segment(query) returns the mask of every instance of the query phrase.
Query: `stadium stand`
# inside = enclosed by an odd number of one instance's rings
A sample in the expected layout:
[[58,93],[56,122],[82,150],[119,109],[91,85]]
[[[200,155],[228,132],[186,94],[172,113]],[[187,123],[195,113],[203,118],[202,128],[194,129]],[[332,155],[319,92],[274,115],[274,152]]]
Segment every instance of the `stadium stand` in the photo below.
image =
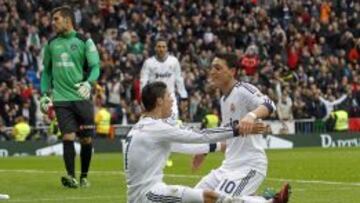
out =
[[[141,110],[139,94],[139,74],[143,61],[153,53],[152,47],[155,39],[160,36],[165,36],[169,41],[169,50],[180,60],[187,90],[189,94],[189,100],[180,104],[180,118],[185,122],[200,122],[212,108],[218,108],[219,91],[209,88],[206,76],[211,59],[215,52],[220,51],[234,52],[238,55],[240,70],[237,77],[241,81],[249,81],[273,99],[281,110],[289,115],[280,117],[292,119],[311,119],[309,126],[294,127],[300,131],[310,132],[316,129],[324,130],[327,109],[325,101],[332,102],[345,95],[345,100],[333,107],[337,110],[344,110],[348,113],[351,131],[359,130],[360,106],[360,2],[355,0],[307,0],[303,1],[289,0],[201,0],[194,1],[126,0],[121,1],[113,0],[69,0],[65,1],[55,0],[24,1],[18,0],[0,0],[0,118],[1,126],[14,126],[16,118],[20,116],[28,118],[30,125],[34,127],[50,124],[50,120],[39,112],[39,76],[42,70],[42,47],[52,35],[50,16],[50,10],[59,5],[70,4],[74,9],[79,30],[86,35],[90,35],[96,43],[101,56],[102,64],[101,78],[96,90],[103,98],[112,115],[112,123],[117,124],[132,124],[138,120]],[[279,116],[275,112],[272,117],[275,121]]]

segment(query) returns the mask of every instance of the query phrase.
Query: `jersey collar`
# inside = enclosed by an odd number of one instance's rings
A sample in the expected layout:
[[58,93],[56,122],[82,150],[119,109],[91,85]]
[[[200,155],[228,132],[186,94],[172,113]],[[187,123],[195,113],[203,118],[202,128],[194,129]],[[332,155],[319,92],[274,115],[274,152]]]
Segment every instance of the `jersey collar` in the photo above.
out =
[[237,84],[239,84],[238,80],[237,82],[236,80],[235,82],[228,93],[226,94],[224,94],[223,99],[224,102],[232,92],[234,88]]
[[72,30],[66,33],[61,34],[60,36],[66,38],[70,38],[75,36],[76,35],[76,31],[74,30]]
[[167,57],[168,59],[169,54],[167,54],[162,58],[164,59],[159,59],[161,58],[157,57],[157,55],[155,55],[156,60],[160,62],[162,62],[166,61]]

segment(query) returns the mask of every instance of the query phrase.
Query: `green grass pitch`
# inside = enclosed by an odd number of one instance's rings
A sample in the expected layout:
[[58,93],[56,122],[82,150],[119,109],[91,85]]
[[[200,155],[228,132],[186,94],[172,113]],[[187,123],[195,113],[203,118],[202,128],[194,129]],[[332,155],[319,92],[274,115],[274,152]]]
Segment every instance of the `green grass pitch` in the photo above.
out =
[[[0,158],[0,194],[9,194],[11,198],[0,202],[39,203],[47,202],[52,203],[116,203],[126,203],[126,191],[122,163],[122,156],[119,152],[112,154],[94,154],[89,180],[93,183],[89,189],[67,189],[60,186],[60,176],[64,174],[64,169],[61,157],[22,157]],[[289,181],[293,188],[293,192],[290,201],[292,203],[360,203],[360,148],[329,149],[311,148],[289,150],[268,150],[269,164],[268,176],[259,191],[261,191],[266,187],[280,188],[284,181]],[[223,155],[219,153],[209,155],[201,170],[193,173],[190,168],[191,157],[186,155],[172,155],[174,166],[166,169],[165,181],[169,184],[180,184],[194,186],[200,178],[211,169],[217,167],[221,162]],[[79,160],[77,160],[77,167],[79,172]]]

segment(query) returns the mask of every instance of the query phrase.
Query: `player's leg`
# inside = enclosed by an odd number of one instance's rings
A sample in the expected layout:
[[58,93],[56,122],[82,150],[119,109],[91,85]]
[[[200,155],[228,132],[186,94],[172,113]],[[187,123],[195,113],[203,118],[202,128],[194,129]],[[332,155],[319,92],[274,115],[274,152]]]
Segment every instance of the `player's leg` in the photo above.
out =
[[282,187],[280,191],[276,193],[274,197],[273,198],[273,203],[287,203],[290,197],[291,192],[291,188],[289,184],[290,183],[285,183]]
[[189,187],[176,185],[167,185],[164,183],[160,183],[153,186],[147,193],[146,191],[145,196],[140,199],[136,201],[141,202],[147,203],[154,202],[167,202],[190,203],[243,203],[236,200],[235,202],[233,198],[222,195],[213,191],[209,190],[194,189]]
[[209,174],[203,177],[197,184],[194,188],[198,189],[207,190],[215,190],[218,185],[219,185],[222,178],[221,178],[223,174],[219,169],[215,169],[217,170],[212,170]]
[[75,174],[75,158],[76,154],[74,145],[75,133],[68,133],[63,135],[63,158],[65,165],[66,170],[67,172],[67,176],[63,176],[61,179],[63,186],[71,188],[77,188],[78,186],[78,182],[76,181]]
[[87,178],[91,160],[92,156],[92,147],[93,149],[92,142],[92,138],[90,137],[82,137],[80,138],[81,148],[80,153],[81,165],[80,184],[81,187],[89,187],[90,185],[90,183]]
[[80,154],[81,164],[80,187],[86,187],[91,186],[87,178],[91,160],[92,156],[92,148],[93,150],[92,139],[95,135],[94,126],[94,110],[92,102],[88,101],[79,101],[74,104],[75,109],[77,116],[77,120],[79,124],[81,129],[78,133],[80,140],[81,147]]
[[69,105],[65,104],[60,106],[55,106],[55,110],[56,114],[59,124],[59,128],[63,135],[63,158],[65,166],[67,172],[67,176],[63,176],[61,179],[62,184],[66,187],[73,188],[77,188],[78,184],[75,178],[75,157],[76,155],[74,143],[75,137],[75,133],[77,130],[77,125],[74,114],[70,109]]
[[284,203],[288,202],[290,192],[290,188],[289,184],[285,184],[281,190],[277,193],[270,197],[255,196],[255,194],[261,184],[264,180],[265,176],[252,169],[245,170],[226,173],[221,177],[224,177],[220,182],[216,188],[215,191],[219,193],[233,197],[242,203]]
[[245,202],[243,203],[287,203],[289,199],[291,191],[290,190],[290,185],[287,183],[285,183],[279,192],[275,192],[271,195],[261,196],[242,196],[238,198],[242,200]]

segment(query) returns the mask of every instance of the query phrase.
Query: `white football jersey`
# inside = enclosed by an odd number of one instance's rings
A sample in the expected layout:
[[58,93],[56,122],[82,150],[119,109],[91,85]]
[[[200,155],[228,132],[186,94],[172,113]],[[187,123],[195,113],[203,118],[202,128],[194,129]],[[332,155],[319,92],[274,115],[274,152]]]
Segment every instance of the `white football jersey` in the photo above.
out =
[[169,54],[164,61],[160,61],[154,56],[145,60],[141,72],[140,83],[141,81],[141,88],[143,88],[147,83],[151,82],[160,81],[164,82],[167,85],[169,92],[175,95],[175,90],[177,90],[181,98],[187,98],[188,96],[187,92],[184,85],[184,80],[181,74],[181,69],[180,64],[177,58]]
[[[256,170],[266,176],[267,168],[267,158],[261,143],[262,141],[262,135],[251,135],[246,137],[240,137],[226,141],[226,147],[225,158],[220,168],[223,169],[232,171],[235,169],[239,169],[251,168]],[[268,97],[264,95],[254,86],[248,83],[238,82],[232,89],[230,93],[222,97],[220,102],[222,118],[222,126],[226,126],[235,120],[241,120],[248,112],[252,111],[262,104],[275,111],[275,105]]]
[[157,183],[162,182],[163,176],[163,171],[167,159],[170,154],[173,147],[173,143],[212,143],[229,138],[234,137],[232,128],[219,128],[207,129],[200,132],[195,132],[191,130],[175,127],[165,122],[161,119],[155,119],[148,117],[142,117],[139,121],[129,132],[124,145],[124,164],[126,177],[127,187],[128,202],[139,202],[137,198],[144,194],[150,188]]

